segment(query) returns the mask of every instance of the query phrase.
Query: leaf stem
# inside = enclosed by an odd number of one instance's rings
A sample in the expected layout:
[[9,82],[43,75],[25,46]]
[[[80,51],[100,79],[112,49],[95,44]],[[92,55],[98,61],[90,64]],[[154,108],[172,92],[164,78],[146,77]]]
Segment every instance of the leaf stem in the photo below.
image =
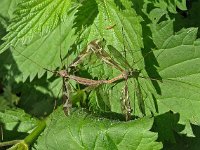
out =
[[39,122],[37,128],[34,129],[24,140],[24,141],[27,145],[31,145],[43,131],[45,129],[46,125],[46,124],[45,120],[43,120]]

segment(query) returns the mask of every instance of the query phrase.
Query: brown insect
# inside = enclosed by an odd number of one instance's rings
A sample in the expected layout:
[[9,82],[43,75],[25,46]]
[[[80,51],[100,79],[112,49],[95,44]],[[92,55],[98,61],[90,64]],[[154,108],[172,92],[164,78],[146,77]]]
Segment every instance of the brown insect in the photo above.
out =
[[[125,65],[126,63],[128,69],[127,70],[120,67],[118,63],[114,60],[111,57],[102,47],[99,47],[100,44],[97,44],[101,41],[95,40],[90,43],[91,44],[94,46],[90,46],[92,51],[92,53],[93,53],[97,55],[102,61],[110,66],[114,67],[115,68],[121,72],[121,74],[120,75],[109,80],[101,80],[97,81],[101,84],[104,83],[108,84],[113,83],[122,79],[125,80],[125,85],[122,90],[121,105],[122,111],[125,115],[126,120],[130,120],[132,111],[130,101],[128,86],[128,81],[127,83],[128,77],[132,77],[137,78],[139,74],[139,71],[137,70],[132,69],[126,60],[122,58],[124,57],[119,53],[117,55],[119,56],[120,54],[121,59],[123,59]],[[138,91],[138,97],[140,93],[142,91]],[[87,56],[84,54],[82,54],[83,57]],[[91,54],[91,52],[88,51],[88,54]],[[113,53],[117,53],[116,51]]]
[[110,84],[120,80],[123,80],[124,78],[124,74],[122,68],[121,71],[122,73],[118,75],[118,76],[108,80],[96,80],[85,78],[70,74],[68,71],[71,68],[76,68],[77,66],[78,65],[82,63],[86,56],[90,55],[93,53],[97,55],[102,60],[108,64],[110,65],[114,64],[114,67],[119,68],[120,68],[117,63],[114,62],[102,48],[100,45],[100,42],[102,41],[97,40],[93,40],[87,45],[85,49],[81,51],[79,55],[75,58],[69,66],[63,70],[57,71],[53,71],[43,67],[41,65],[19,52],[18,53],[20,54],[27,59],[28,59],[45,70],[54,74],[58,76],[62,77],[63,87],[62,85],[63,93],[63,109],[66,115],[70,115],[70,110],[72,106],[71,97],[71,88],[68,82],[70,81],[68,80],[73,80],[78,83],[83,85],[96,87],[102,84]]

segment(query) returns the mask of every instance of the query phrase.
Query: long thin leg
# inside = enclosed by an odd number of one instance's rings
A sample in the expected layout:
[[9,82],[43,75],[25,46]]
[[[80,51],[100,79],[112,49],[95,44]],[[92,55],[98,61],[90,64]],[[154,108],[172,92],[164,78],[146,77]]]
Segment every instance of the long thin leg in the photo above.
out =
[[122,90],[121,104],[121,108],[124,115],[125,113],[125,117],[126,121],[130,120],[131,119],[132,107],[131,109],[130,99],[128,87],[128,83],[127,78],[128,80],[128,75],[126,74],[124,74],[125,82],[125,84]]
[[63,98],[62,96],[63,100],[63,109],[66,116],[69,116],[70,114],[70,109],[72,108],[71,95],[70,97],[71,91],[70,86],[68,82],[68,81],[63,78]]

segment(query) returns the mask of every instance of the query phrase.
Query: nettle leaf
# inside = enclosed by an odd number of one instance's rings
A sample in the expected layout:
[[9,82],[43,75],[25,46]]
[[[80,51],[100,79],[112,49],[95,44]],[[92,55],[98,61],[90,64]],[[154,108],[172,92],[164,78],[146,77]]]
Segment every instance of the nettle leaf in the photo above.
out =
[[67,148],[72,150],[79,149],[131,149],[129,150],[136,149],[162,149],[162,143],[156,142],[157,134],[149,131],[152,126],[153,119],[147,118],[139,119],[135,121],[125,122],[111,121],[106,119],[100,118],[96,118],[82,110],[76,110],[72,115],[68,117],[64,116],[64,114],[61,109],[54,111],[51,117],[49,117],[50,121],[43,135],[39,137],[36,144],[34,145],[35,149],[58,149],[62,150]]
[[[60,58],[60,48],[62,52],[63,52],[70,47],[73,42],[75,37],[73,37],[74,31],[72,30],[73,20],[73,11],[68,17],[67,13],[71,5],[71,1],[69,0],[62,1],[58,0],[50,1],[32,1],[25,1],[21,2],[18,6],[18,10],[15,11],[16,17],[12,21],[11,25],[6,29],[10,32],[4,37],[5,43],[1,45],[4,50],[11,45],[12,50],[14,59],[17,62],[11,66],[14,73],[16,80],[21,81],[25,81],[29,76],[32,81],[37,74],[39,78],[47,71],[42,68],[47,68],[50,70],[54,70],[57,68],[62,66]],[[48,77],[52,75],[48,71]],[[67,40],[70,36],[70,40],[66,41]],[[66,55],[66,52],[63,54]]]
[[[199,102],[199,94],[200,82],[199,74],[200,52],[200,40],[198,39],[196,40],[197,29],[193,28],[183,29],[176,33],[174,33],[173,28],[173,21],[166,21],[159,24],[153,24],[151,27],[153,35],[153,40],[157,47],[157,50],[154,50],[154,55],[156,58],[159,65],[157,68],[157,70],[162,79],[162,82],[158,82],[157,88],[161,89],[159,94],[155,94],[157,106],[160,114],[169,110],[180,113],[180,123],[189,125],[189,121],[194,124],[199,124],[200,116],[198,112],[200,111]],[[188,134],[191,135],[193,133],[186,128]]]
[[22,110],[18,109],[16,110],[6,110],[4,113],[0,112],[0,122],[3,128],[4,140],[9,140],[17,138],[17,139],[24,138],[28,133],[29,132],[35,127],[36,127],[37,123],[37,119],[32,118]]
[[[151,78],[139,78],[139,85],[142,91],[141,95],[142,95],[145,106],[146,114],[156,113],[161,114],[170,110],[180,113],[180,123],[187,125],[184,132],[188,134],[188,135],[192,135],[191,127],[188,126],[190,121],[195,124],[199,124],[198,120],[200,116],[198,114],[200,108],[198,104],[199,90],[199,86],[198,82],[199,78],[199,70],[198,66],[199,62],[199,55],[198,51],[199,47],[199,39],[196,40],[197,29],[195,28],[183,29],[176,33],[174,33],[172,20],[167,22],[162,22],[159,24],[154,23],[151,27],[151,31],[153,35],[153,41],[156,47],[152,56],[152,52],[144,56],[145,60],[145,66],[140,65],[137,67],[138,63],[132,67],[134,68],[138,68],[142,71],[141,76],[145,77],[150,76]],[[111,86],[110,90],[107,91],[109,99],[111,106],[111,110],[115,112],[120,112],[120,102],[121,89],[124,85],[124,83],[120,83],[115,86]],[[133,114],[138,116],[142,116],[141,111],[138,105],[141,99],[137,97],[136,93],[138,90],[136,80],[130,80],[128,84],[129,84],[130,97],[132,105],[134,110]],[[134,44],[131,40],[128,45]],[[142,58],[138,57],[135,62],[136,62]],[[155,61],[158,67],[154,67]],[[120,51],[119,46],[116,50]],[[96,71],[94,75],[98,76]],[[123,34],[126,36],[127,32]],[[188,108],[193,108],[192,110]],[[110,69],[112,68],[106,67]]]
[[43,35],[48,33],[54,29],[59,24],[59,20],[66,17],[66,13],[71,5],[71,1],[69,0],[48,0],[40,1],[34,0],[32,1],[26,0],[21,2],[20,2],[16,11],[15,12],[16,16],[12,21],[12,22],[8,28],[9,33],[4,37],[5,43],[1,46],[1,50],[3,51],[7,49],[10,45],[14,46],[21,43],[25,44],[30,43],[30,42],[35,35],[39,34]]
[[[60,54],[64,57],[76,38],[76,36],[74,36],[74,30],[72,29],[73,23],[73,12],[66,20],[60,23],[60,25],[55,28],[52,32],[47,35],[43,37],[35,37],[29,45],[19,45],[11,50],[13,52],[13,56],[16,61],[16,66],[14,65],[12,69],[15,73],[20,72],[24,73],[23,74],[19,74],[19,79],[25,81],[29,76],[32,81],[37,74],[39,78],[44,75],[46,71],[44,68],[51,70],[55,70],[56,68],[60,68],[62,67],[62,63],[60,58]],[[48,76],[48,78],[52,76],[52,72],[47,72]]]
[[13,17],[13,13],[15,9],[17,4],[19,1],[20,0],[1,0],[0,3],[0,9],[1,7],[0,11],[1,17],[8,19],[14,18]]

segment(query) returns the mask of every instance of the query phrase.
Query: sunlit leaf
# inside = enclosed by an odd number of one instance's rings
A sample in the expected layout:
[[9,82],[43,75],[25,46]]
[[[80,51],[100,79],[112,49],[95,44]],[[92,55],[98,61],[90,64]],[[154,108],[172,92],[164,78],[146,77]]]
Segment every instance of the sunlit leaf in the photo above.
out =
[[35,146],[36,149],[66,149],[67,146],[70,150],[81,149],[124,149],[124,148],[132,150],[133,149],[159,149],[163,146],[158,142],[156,142],[157,136],[158,135],[148,130],[152,127],[153,120],[149,118],[140,119],[135,121],[126,122],[112,121],[106,119],[100,118],[96,118],[87,113],[82,110],[77,110],[69,117],[64,116],[63,111],[58,109],[49,119],[50,122],[49,125],[42,136],[38,140]]

